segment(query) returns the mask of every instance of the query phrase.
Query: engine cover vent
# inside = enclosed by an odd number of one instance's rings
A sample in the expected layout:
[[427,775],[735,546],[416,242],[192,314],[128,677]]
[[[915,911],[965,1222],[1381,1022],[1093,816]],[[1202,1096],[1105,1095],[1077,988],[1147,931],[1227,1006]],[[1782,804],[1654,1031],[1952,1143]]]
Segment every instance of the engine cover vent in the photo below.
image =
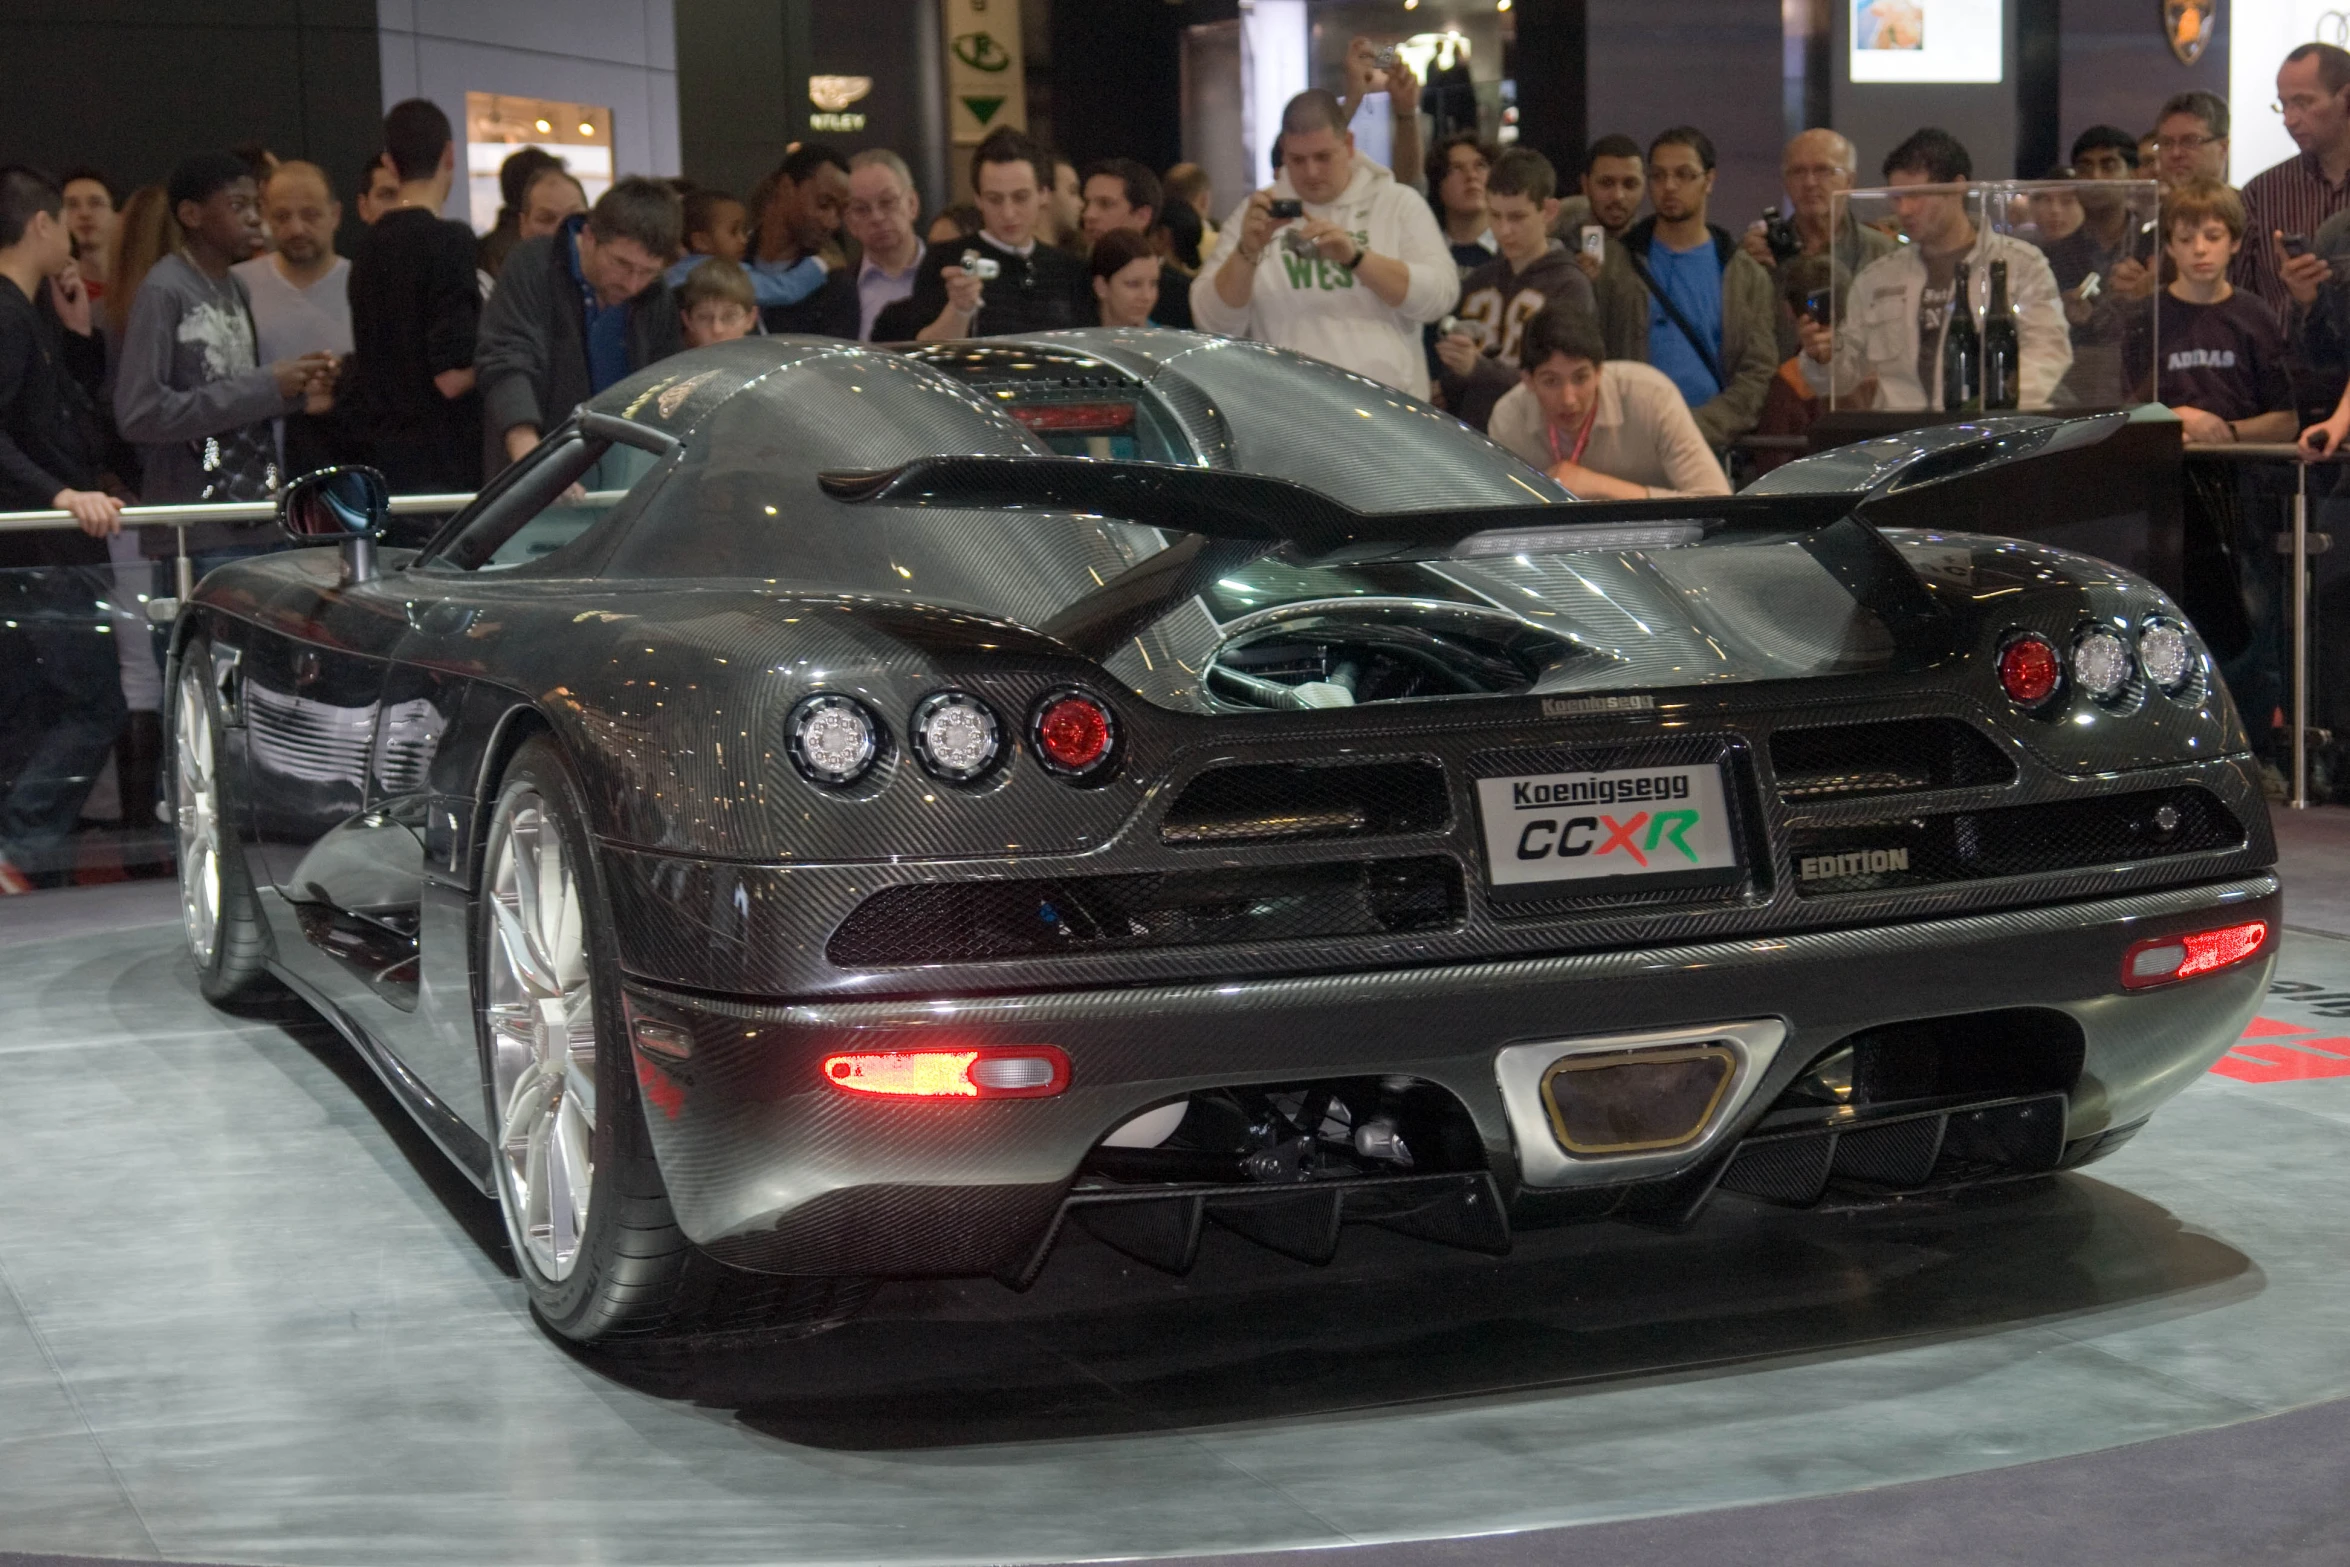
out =
[[1863,797],[2007,783],[2016,777],[2016,766],[1974,727],[1956,719],[1936,717],[1782,730],[1773,735],[1769,747],[1780,795],[1789,801]]
[[1437,831],[1449,825],[1450,813],[1443,768],[1431,759],[1347,764],[1243,764],[1211,769],[1189,783],[1161,823],[1161,841],[1176,846],[1219,846],[1383,836]]

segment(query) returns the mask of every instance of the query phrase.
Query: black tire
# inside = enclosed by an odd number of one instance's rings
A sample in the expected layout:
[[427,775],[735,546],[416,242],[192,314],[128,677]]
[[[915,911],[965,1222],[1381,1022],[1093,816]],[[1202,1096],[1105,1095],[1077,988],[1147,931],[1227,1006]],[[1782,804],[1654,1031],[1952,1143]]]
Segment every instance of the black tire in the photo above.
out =
[[[209,646],[201,639],[189,642],[179,659],[173,700],[172,801],[185,931],[204,999],[226,1010],[243,1011],[280,1005],[286,992],[267,971],[272,941],[226,801],[219,763],[224,749]],[[190,853],[190,845],[199,834],[197,793],[209,789],[211,797],[210,849],[206,857]],[[210,897],[216,908],[208,947],[200,927],[199,902]],[[209,760],[210,777],[199,779],[189,765],[194,754]],[[202,886],[207,857],[216,886]],[[189,726],[202,725],[200,737]]]
[[[584,794],[562,749],[551,737],[539,734],[518,747],[500,781],[485,842],[473,945],[477,974],[477,1026],[489,1088],[495,1182],[518,1270],[541,1325],[565,1340],[600,1348],[676,1348],[683,1339],[735,1342],[802,1337],[845,1323],[872,1293],[870,1280],[752,1274],[719,1264],[692,1245],[677,1225],[646,1124],[623,1018],[620,972],[600,870],[588,832]],[[595,1102],[588,1214],[567,1272],[551,1278],[525,1237],[515,1175],[501,1133],[508,1119],[500,1094],[490,1002],[499,935],[493,901],[508,821],[532,796],[557,833],[577,886],[596,1037]]]

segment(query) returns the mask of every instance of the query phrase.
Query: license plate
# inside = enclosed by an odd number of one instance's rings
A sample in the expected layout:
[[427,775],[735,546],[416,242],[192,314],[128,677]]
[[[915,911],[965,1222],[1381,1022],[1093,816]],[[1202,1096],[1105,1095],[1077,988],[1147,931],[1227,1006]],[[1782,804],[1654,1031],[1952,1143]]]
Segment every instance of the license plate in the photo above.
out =
[[1495,777],[1476,781],[1489,883],[1497,895],[1558,894],[1564,884],[1609,884],[1576,890],[1658,890],[1734,882],[1743,875],[1731,828],[1721,767],[1711,764]]

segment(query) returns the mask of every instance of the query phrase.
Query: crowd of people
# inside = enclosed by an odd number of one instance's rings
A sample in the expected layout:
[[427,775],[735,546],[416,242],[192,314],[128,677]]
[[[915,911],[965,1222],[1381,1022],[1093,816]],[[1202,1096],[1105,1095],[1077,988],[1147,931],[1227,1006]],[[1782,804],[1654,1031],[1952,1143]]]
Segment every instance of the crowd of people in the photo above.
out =
[[[1979,311],[1998,263],[2020,340],[2023,407],[2157,400],[2175,410],[2191,442],[2299,440],[2314,452],[2350,438],[2350,53],[2304,44],[2282,62],[2274,106],[2301,152],[2234,190],[2225,183],[2231,109],[2212,93],[2186,92],[2159,106],[2149,133],[2090,126],[2053,179],[2158,181],[2162,220],[2150,231],[2116,187],[2040,191],[1998,223],[1964,190],[1977,174],[1957,139],[1925,127],[1882,156],[1893,222],[1837,208],[1860,174],[1859,150],[1833,129],[1805,130],[1783,150],[1784,207],[1738,229],[1714,210],[1717,149],[1698,127],[1594,138],[1568,181],[1542,154],[1455,128],[1421,150],[1419,85],[1406,66],[1357,39],[1340,91],[1306,90],[1285,106],[1271,184],[1238,197],[1221,220],[1203,171],[1109,158],[1080,167],[1012,128],[974,150],[968,200],[928,216],[902,157],[804,142],[745,195],[643,175],[617,178],[593,200],[561,158],[527,147],[503,165],[499,219],[486,236],[446,217],[458,151],[446,114],[423,99],[390,110],[380,151],[347,187],[362,240],[344,256],[342,192],[328,170],[249,147],[186,157],[163,183],[123,194],[97,170],[0,169],[0,510],[62,509],[79,531],[0,534],[0,584],[14,641],[0,660],[0,751],[0,893],[48,876],[102,758],[120,744],[124,799],[152,797],[159,684],[147,658],[93,630],[90,603],[136,598],[143,559],[175,552],[169,533],[124,534],[125,502],[267,501],[289,474],[340,460],[373,463],[400,494],[474,491],[584,400],[669,354],[758,332],[926,342],[1091,325],[1194,328],[1292,347],[1440,405],[1587,498],[1724,493],[1835,400],[1894,410],[1941,409],[1937,360],[1963,278]],[[275,546],[271,525],[206,521],[186,534],[198,570]],[[1357,142],[1372,124],[1388,165]]]

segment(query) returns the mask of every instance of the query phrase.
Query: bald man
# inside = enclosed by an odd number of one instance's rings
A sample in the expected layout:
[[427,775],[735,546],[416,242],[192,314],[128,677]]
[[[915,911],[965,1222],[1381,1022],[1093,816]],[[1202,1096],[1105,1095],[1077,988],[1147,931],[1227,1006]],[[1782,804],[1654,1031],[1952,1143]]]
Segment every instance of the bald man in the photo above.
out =
[[[339,360],[353,352],[353,333],[348,295],[350,262],[335,253],[334,238],[342,213],[323,171],[311,162],[279,161],[261,191],[263,210],[274,248],[231,268],[246,283],[262,363],[275,363],[317,352],[333,353]],[[331,464],[337,458],[339,443],[329,416],[297,411],[284,417],[279,426],[280,453],[287,473],[298,474]]]
[[334,237],[343,213],[322,170],[307,161],[284,161],[275,166],[262,193],[262,206],[275,249],[233,267],[250,294],[262,362],[271,363],[319,351],[349,355],[353,342],[347,290],[350,262],[335,253]]
[[[1831,129],[1817,128],[1802,132],[1788,142],[1782,154],[1782,177],[1788,203],[1781,210],[1790,213],[1804,256],[1831,255],[1837,307],[1841,307],[1843,290],[1862,267],[1899,247],[1894,239],[1877,229],[1858,225],[1847,210],[1839,231],[1832,234],[1835,194],[1852,189],[1858,157],[1849,139]],[[1800,345],[1794,315],[1804,302],[1786,297],[1783,289],[1779,312],[1781,358],[1791,356]],[[1759,220],[1749,226],[1742,242],[1747,253],[1776,274],[1776,261],[1765,238],[1765,225]]]

